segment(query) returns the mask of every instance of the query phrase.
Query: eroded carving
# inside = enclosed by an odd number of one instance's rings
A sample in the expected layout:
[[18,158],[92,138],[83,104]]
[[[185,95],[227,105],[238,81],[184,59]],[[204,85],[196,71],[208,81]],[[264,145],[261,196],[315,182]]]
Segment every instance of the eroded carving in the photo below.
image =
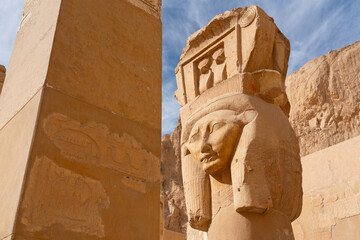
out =
[[226,71],[226,67],[224,49],[225,48],[221,47],[209,53],[205,58],[201,59],[197,65],[199,71],[198,75],[198,84],[199,88],[198,90],[199,94],[201,94],[210,88],[219,83],[227,78]]
[[213,73],[210,67],[210,63],[211,63],[210,59],[207,57],[200,61],[198,65],[199,71],[199,90],[200,94],[204,92],[213,86]]
[[50,159],[46,157],[42,157],[36,159],[31,171],[30,177],[22,205],[23,213],[20,221],[25,225],[28,231],[33,232],[39,231],[54,224],[60,224],[67,230],[81,233],[85,233],[99,237],[106,237],[101,215],[101,209],[105,209],[109,207],[110,201],[103,186],[100,182],[93,179],[82,176],[59,166]]
[[225,55],[224,48],[220,47],[222,48],[217,49],[212,55],[213,62],[212,67],[214,74],[214,85],[216,85],[227,78],[226,69],[226,64],[225,59],[226,61]]
[[121,136],[115,133],[111,133],[105,125],[92,122],[83,125],[76,121],[71,119],[64,115],[60,114],[53,114],[45,120],[44,127],[45,133],[49,136],[64,157],[69,160],[111,169],[115,170],[127,176],[131,176],[141,181],[153,181],[157,178],[159,163],[159,159],[151,153],[145,150],[139,142],[133,137],[123,132]]

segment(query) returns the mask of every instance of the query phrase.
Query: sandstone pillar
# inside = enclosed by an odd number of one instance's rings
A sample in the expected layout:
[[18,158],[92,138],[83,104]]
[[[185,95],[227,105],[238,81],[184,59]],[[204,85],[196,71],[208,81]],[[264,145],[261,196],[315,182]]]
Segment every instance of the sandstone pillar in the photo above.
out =
[[159,167],[161,131],[161,27],[160,0],[108,0],[26,0],[23,14],[0,101],[0,239],[64,240],[97,239],[159,239]]
[[[207,240],[243,240],[294,239],[291,222],[299,216],[302,204],[301,167],[298,143],[294,132],[286,116],[289,110],[289,105],[285,91],[284,83],[290,51],[289,41],[279,30],[272,19],[259,7],[251,6],[233,10],[217,16],[206,26],[195,33],[189,38],[176,70],[178,88],[175,95],[181,105],[180,114],[182,126],[181,141],[181,150],[182,170],[187,212],[190,226],[195,229],[207,232]],[[192,240],[197,235],[192,232]]]

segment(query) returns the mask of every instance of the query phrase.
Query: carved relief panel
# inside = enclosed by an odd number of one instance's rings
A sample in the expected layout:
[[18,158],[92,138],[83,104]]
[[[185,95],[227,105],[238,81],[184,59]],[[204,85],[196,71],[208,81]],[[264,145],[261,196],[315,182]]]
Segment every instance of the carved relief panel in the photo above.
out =
[[287,68],[287,64],[290,52],[290,46],[289,42],[279,30],[276,26],[273,20],[263,10],[256,6],[235,9],[231,11],[215,17],[208,25],[192,35],[188,40],[187,46],[184,49],[179,63],[175,71],[177,80],[178,89],[175,95],[181,105],[188,103],[208,89],[226,79],[230,78],[239,73],[250,73],[262,69],[273,70],[279,72],[283,81],[285,80]]
[[199,94],[201,94],[210,88],[216,85],[227,78],[225,58],[225,54],[223,46],[221,46],[216,49],[210,52],[203,56],[201,60],[195,63],[197,67],[197,71],[195,73],[195,80],[197,84]]
[[28,231],[33,232],[39,231],[54,224],[62,224],[66,230],[82,233],[82,232],[102,238],[105,237],[105,229],[102,221],[101,210],[109,207],[110,201],[103,186],[100,181],[77,174],[70,170],[60,167],[52,160],[46,157],[36,159],[32,170],[30,174],[30,179],[22,205],[23,213],[21,221],[26,227]]
[[159,166],[159,159],[151,153],[145,150],[140,143],[137,142],[135,138],[125,133],[121,135],[115,133],[111,133],[105,125],[93,122],[88,123],[83,125],[76,121],[71,119],[64,115],[60,114],[53,114],[47,118],[44,124],[44,128],[45,132],[53,142],[63,156],[69,160],[86,164],[90,164],[115,170],[125,175],[139,180],[143,182],[157,179],[156,173]]

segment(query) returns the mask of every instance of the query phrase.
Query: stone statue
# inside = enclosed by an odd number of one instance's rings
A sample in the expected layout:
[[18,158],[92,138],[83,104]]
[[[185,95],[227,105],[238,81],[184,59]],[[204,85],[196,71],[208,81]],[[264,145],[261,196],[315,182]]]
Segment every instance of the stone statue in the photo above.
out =
[[302,203],[301,170],[298,142],[286,116],[289,110],[289,105],[284,88],[284,81],[286,74],[290,48],[289,42],[263,10],[255,6],[232,10],[216,17],[205,27],[190,37],[176,70],[178,86],[175,96],[183,106],[180,111],[182,125],[181,148],[182,169],[188,219],[191,227],[208,233],[208,239],[235,240],[294,239],[290,223],[300,215]]

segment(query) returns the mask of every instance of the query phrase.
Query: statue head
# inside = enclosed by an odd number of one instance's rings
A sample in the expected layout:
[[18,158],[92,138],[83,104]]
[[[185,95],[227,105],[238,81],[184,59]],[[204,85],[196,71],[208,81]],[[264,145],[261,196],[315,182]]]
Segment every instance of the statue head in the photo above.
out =
[[223,172],[231,175],[233,192],[234,210],[240,213],[250,212],[262,214],[271,208],[283,213],[291,219],[295,219],[300,213],[302,192],[301,183],[301,169],[297,139],[285,115],[278,106],[268,103],[257,97],[241,93],[228,93],[212,99],[191,114],[188,120],[184,122],[182,134],[182,167],[186,201],[190,225],[194,228],[205,231],[210,224],[212,216],[211,201],[211,188],[209,178],[214,175]]
[[[249,112],[245,113],[238,113],[235,111],[226,109],[222,109],[209,113],[197,121],[193,126],[190,133],[188,141],[186,143],[187,148],[195,160],[199,163],[201,167],[206,173],[211,174],[216,173],[229,167],[237,144],[243,128],[248,120],[245,115],[249,115]],[[251,117],[254,118],[256,113],[255,111],[250,111]]]

